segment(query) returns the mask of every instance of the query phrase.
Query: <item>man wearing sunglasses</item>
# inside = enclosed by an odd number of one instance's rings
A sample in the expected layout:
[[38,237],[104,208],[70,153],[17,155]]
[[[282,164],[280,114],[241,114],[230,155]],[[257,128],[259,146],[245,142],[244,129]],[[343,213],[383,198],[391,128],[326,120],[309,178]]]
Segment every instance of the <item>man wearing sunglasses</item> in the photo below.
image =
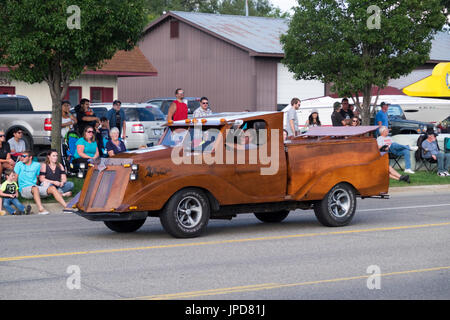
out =
[[42,206],[41,197],[45,198],[48,196],[47,192],[47,188],[42,186],[37,185],[38,178],[40,171],[41,166],[39,162],[33,162],[33,154],[29,151],[24,151],[19,162],[15,165],[14,170],[18,175],[19,192],[23,198],[30,199],[34,199],[39,211],[38,213],[42,215],[47,215],[49,212]]
[[199,107],[194,111],[193,116],[195,118],[201,118],[212,114],[212,111],[210,107],[209,106],[209,102],[207,97],[202,97],[200,100],[200,107]]
[[8,140],[9,146],[10,144],[10,149],[11,155],[14,160],[18,159],[19,160],[18,158],[21,154],[23,152],[26,150],[26,145],[24,140],[23,139],[23,130],[19,128],[15,128],[14,130],[13,128],[13,137]]

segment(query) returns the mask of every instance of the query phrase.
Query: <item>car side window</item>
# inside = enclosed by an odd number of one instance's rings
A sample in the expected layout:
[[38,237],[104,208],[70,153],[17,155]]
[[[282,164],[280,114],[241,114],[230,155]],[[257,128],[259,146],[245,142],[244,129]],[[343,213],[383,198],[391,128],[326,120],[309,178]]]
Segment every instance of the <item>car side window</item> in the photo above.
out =
[[154,116],[150,111],[145,108],[136,108],[138,115],[139,121],[155,121],[155,117]]
[[19,100],[18,98],[18,103],[19,111],[21,111],[32,112],[33,110],[32,106],[29,100],[28,99],[20,98]]
[[173,100],[167,100],[163,102],[161,106],[161,110],[163,113],[163,114],[167,115],[168,113],[169,108]]
[[11,98],[3,98],[1,99],[0,100],[0,112],[16,112],[17,110],[17,99]]
[[107,110],[106,108],[102,107],[93,107],[92,109],[94,113],[94,114],[96,117],[101,118],[105,116],[106,116]]
[[136,110],[137,109],[131,108],[123,108],[125,115],[125,121],[132,121],[134,122],[139,121],[139,116]]

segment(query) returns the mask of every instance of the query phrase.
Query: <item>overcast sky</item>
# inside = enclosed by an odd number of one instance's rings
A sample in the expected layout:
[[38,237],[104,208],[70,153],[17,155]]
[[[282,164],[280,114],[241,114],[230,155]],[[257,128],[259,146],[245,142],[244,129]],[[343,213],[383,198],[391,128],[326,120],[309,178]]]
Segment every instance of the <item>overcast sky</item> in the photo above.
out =
[[296,5],[298,1],[294,0],[269,0],[274,6],[278,6],[283,12],[289,11],[291,7]]

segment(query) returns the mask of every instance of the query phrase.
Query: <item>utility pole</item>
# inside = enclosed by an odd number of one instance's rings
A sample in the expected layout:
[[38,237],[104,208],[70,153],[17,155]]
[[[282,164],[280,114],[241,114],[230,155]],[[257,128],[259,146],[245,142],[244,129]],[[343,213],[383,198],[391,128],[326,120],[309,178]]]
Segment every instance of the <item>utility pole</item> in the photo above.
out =
[[245,3],[245,16],[249,16],[248,1],[249,0],[246,0]]

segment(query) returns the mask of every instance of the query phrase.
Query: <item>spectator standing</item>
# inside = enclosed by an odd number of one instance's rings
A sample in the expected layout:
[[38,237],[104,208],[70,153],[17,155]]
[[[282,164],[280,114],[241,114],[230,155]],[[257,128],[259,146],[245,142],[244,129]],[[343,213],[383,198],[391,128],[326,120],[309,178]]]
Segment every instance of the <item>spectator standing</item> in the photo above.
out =
[[450,166],[450,153],[444,153],[439,150],[437,143],[436,138],[439,135],[433,131],[427,133],[427,138],[422,143],[422,157],[426,159],[430,159],[431,158],[437,161],[438,169],[438,173],[437,171],[438,176],[450,176],[449,170]]
[[72,195],[72,191],[74,187],[73,182],[67,180],[67,178],[65,170],[61,163],[58,162],[58,152],[55,150],[49,150],[47,154],[45,162],[41,164],[40,173],[39,179],[42,187],[46,188],[47,194],[54,196],[55,200],[63,206],[65,211],[71,211],[71,208],[67,208],[67,204],[62,197],[67,197]]
[[106,147],[107,152],[110,157],[122,152],[125,152],[126,150],[125,144],[121,141],[119,139],[119,130],[115,127],[111,129],[110,134],[111,138],[112,139],[107,142]]
[[405,161],[405,172],[411,174],[415,173],[411,168],[410,151],[415,151],[419,148],[416,146],[402,145],[398,143],[392,141],[392,138],[388,136],[389,132],[388,128],[384,126],[379,127],[380,135],[377,139],[377,141],[379,148],[386,146],[388,152],[398,156],[403,156]]
[[11,158],[11,154],[10,146],[8,142],[6,142],[6,136],[3,130],[0,130],[0,177],[2,173],[2,171],[8,169],[13,169],[15,165],[15,161]]
[[105,117],[108,119],[109,123],[109,128],[117,127],[119,131],[119,137],[121,136],[125,141],[126,137],[126,122],[125,113],[123,109],[121,109],[121,101],[117,100],[116,99],[113,103],[113,108],[111,109],[107,112]]
[[200,100],[200,106],[194,111],[193,116],[194,118],[198,118],[205,117],[212,114],[212,111],[210,107],[209,106],[209,102],[207,97],[202,97]]
[[348,100],[347,98],[343,98],[341,102],[342,107],[340,111],[339,111],[341,115],[345,121],[345,125],[349,125],[351,124],[351,120],[354,116],[353,111],[350,109]]
[[84,98],[80,100],[80,104],[79,111],[77,111],[77,130],[80,135],[82,135],[86,126],[90,126],[95,127],[96,122],[100,122],[99,118],[95,116],[93,111],[90,107],[90,101]]
[[23,137],[23,130],[17,127],[13,129],[13,137],[8,140],[8,141],[10,148],[11,156],[15,159],[20,160],[19,157],[23,151],[24,152],[26,150],[26,146],[25,142],[22,137]]
[[289,110],[287,112],[287,125],[286,130],[288,131],[288,135],[289,137],[294,136],[296,136],[299,130],[299,124],[297,110],[300,108],[301,102],[299,98],[293,98],[291,101],[291,106]]
[[84,130],[83,134],[81,138],[77,140],[76,145],[76,151],[74,157],[74,163],[87,162],[90,160],[98,159],[99,155],[98,147],[95,138],[95,130],[92,126],[87,126]]
[[334,126],[345,126],[345,120],[340,113],[341,105],[339,102],[335,102],[333,106],[334,110],[331,116],[332,124]]
[[319,115],[317,109],[312,109],[312,111],[308,118],[308,119],[305,125],[307,126],[305,127],[312,127],[321,126],[321,122],[319,118]]
[[15,165],[14,170],[18,175],[18,179],[19,191],[21,196],[26,199],[33,199],[38,207],[39,212],[37,213],[44,215],[50,213],[42,206],[41,197],[46,197],[48,196],[46,188],[36,184],[39,176],[41,165],[37,162],[32,162],[33,154],[29,151],[24,151],[20,161]]
[[[4,198],[3,201],[3,205],[5,209],[9,214],[14,215],[30,214],[31,208],[30,204],[26,207],[19,201],[18,196],[18,186],[16,181],[17,179],[17,174],[12,170],[9,169],[5,171],[6,179],[1,185],[0,190],[0,196]],[[17,210],[14,209],[13,206],[16,207]]]
[[183,120],[187,119],[188,115],[188,109],[187,104],[183,101],[184,97],[184,90],[180,88],[177,88],[175,92],[176,100],[173,101],[170,106],[168,112],[167,121],[173,120],[171,121]]
[[61,131],[61,135],[64,140],[65,138],[67,133],[71,130],[73,130],[77,122],[76,117],[74,116],[70,113],[70,109],[71,105],[70,106],[70,101],[66,100],[65,100],[63,101],[62,102],[62,112]]
[[377,137],[378,136],[381,134],[380,130],[381,126],[387,127],[388,129],[389,125],[388,117],[387,113],[389,106],[389,104],[384,102],[381,102],[380,107],[381,105],[381,110],[378,112],[377,113],[375,117],[375,125],[379,127],[378,128],[376,132]]

